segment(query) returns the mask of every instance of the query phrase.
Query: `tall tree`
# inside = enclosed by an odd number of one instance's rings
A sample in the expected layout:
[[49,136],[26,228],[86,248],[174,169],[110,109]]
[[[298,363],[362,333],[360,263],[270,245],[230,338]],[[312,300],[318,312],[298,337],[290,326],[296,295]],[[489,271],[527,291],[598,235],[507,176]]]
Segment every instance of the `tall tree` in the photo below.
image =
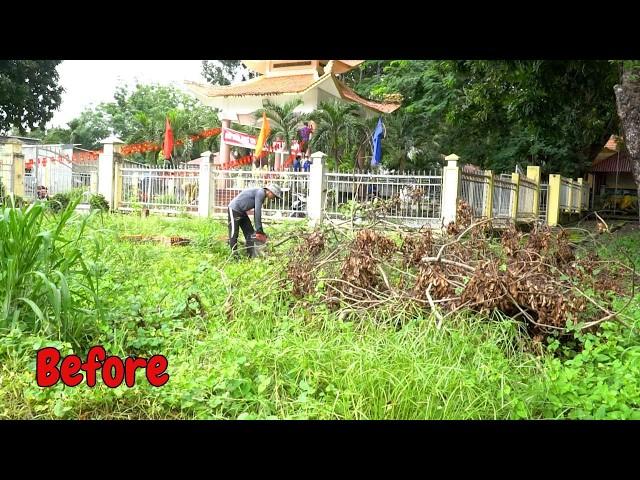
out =
[[517,162],[537,163],[547,171],[556,171],[570,176],[582,174],[616,128],[615,104],[612,89],[617,77],[615,65],[605,61],[390,61],[380,82],[372,91],[377,94],[399,92],[404,96],[403,108],[422,127],[413,134],[423,138],[421,143],[440,148],[440,153],[458,153],[466,160],[497,170],[511,170]]
[[[94,111],[108,118],[108,124],[125,143],[147,142],[162,143],[166,117],[169,116],[174,132],[174,139],[184,141],[183,146],[176,146],[174,152],[176,161],[187,160],[205,150],[214,150],[218,139],[210,138],[191,144],[189,136],[211,128],[220,127],[220,122],[215,109],[202,105],[198,100],[171,86],[137,84],[131,91],[125,86],[119,86],[114,96],[115,102],[99,104]],[[148,162],[158,162],[158,156],[153,152],[137,159]]]
[[202,76],[210,83],[216,85],[230,85],[238,75],[243,82],[258,75],[244,67],[240,60],[202,60]]
[[374,98],[378,96],[374,90],[376,86],[382,81],[385,69],[391,62],[390,60],[367,60],[354,69],[341,75],[341,79],[348,85],[353,88],[359,94],[368,98]]
[[630,157],[633,176],[638,190],[638,198],[640,202],[640,62],[636,61],[625,61],[622,66],[622,74],[619,82],[614,87],[617,105],[617,111],[619,116],[623,134],[624,143]]
[[60,105],[63,88],[58,85],[59,76],[56,67],[62,62],[58,60],[0,60],[0,133],[8,132],[11,127],[15,127],[22,134],[36,126],[43,129],[45,125],[53,116],[54,112]]

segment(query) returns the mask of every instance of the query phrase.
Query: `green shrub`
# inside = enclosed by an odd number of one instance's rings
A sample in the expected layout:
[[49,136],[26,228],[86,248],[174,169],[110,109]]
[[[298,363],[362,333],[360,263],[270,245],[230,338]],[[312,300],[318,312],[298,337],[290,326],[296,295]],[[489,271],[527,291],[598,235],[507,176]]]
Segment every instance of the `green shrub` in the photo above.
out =
[[579,353],[564,348],[556,341],[551,342],[549,349],[559,357],[547,360],[549,380],[548,403],[544,413],[546,418],[595,419],[640,419],[640,342],[638,331],[640,324],[640,297],[636,297],[634,306],[629,309],[636,323],[630,329],[615,321],[602,324],[601,330],[596,333],[579,334],[576,338],[579,343]]
[[109,211],[109,207],[108,203],[105,198],[102,194],[95,194],[90,197],[89,203],[91,210],[98,210],[107,212]]
[[62,211],[66,209],[69,204],[71,200],[71,195],[68,193],[58,193],[51,197],[48,201],[48,207],[53,211],[57,213]]

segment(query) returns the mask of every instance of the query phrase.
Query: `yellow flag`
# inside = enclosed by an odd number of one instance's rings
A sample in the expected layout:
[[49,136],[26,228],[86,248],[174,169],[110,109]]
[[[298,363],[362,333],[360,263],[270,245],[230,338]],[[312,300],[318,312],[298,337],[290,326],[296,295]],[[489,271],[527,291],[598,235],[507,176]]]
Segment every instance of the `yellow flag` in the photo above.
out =
[[256,147],[255,156],[258,157],[262,152],[265,143],[270,133],[270,126],[265,112],[263,112],[263,124],[259,135],[257,140]]

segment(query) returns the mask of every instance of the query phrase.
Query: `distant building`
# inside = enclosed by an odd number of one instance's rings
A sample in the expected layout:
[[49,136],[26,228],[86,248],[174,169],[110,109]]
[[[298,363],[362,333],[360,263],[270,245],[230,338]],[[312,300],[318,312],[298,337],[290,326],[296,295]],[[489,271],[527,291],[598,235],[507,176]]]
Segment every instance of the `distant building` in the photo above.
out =
[[593,205],[595,209],[631,210],[638,210],[638,195],[637,186],[633,178],[631,167],[631,161],[628,153],[621,143],[618,137],[612,136],[595,159],[589,171],[593,190],[594,201]]

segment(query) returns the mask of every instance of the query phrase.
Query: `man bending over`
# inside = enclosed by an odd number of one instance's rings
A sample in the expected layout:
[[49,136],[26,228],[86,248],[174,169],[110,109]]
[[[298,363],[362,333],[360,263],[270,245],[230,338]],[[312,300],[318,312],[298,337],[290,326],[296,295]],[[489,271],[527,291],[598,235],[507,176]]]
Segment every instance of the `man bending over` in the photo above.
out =
[[[261,219],[261,211],[262,205],[265,199],[282,198],[281,190],[279,186],[274,183],[263,188],[252,188],[244,190],[239,194],[229,203],[228,210],[229,244],[233,253],[237,255],[237,244],[239,229],[242,229],[246,242],[246,246],[249,257],[255,257],[254,240],[265,242],[267,238],[263,230]],[[247,212],[254,209],[255,231]]]

